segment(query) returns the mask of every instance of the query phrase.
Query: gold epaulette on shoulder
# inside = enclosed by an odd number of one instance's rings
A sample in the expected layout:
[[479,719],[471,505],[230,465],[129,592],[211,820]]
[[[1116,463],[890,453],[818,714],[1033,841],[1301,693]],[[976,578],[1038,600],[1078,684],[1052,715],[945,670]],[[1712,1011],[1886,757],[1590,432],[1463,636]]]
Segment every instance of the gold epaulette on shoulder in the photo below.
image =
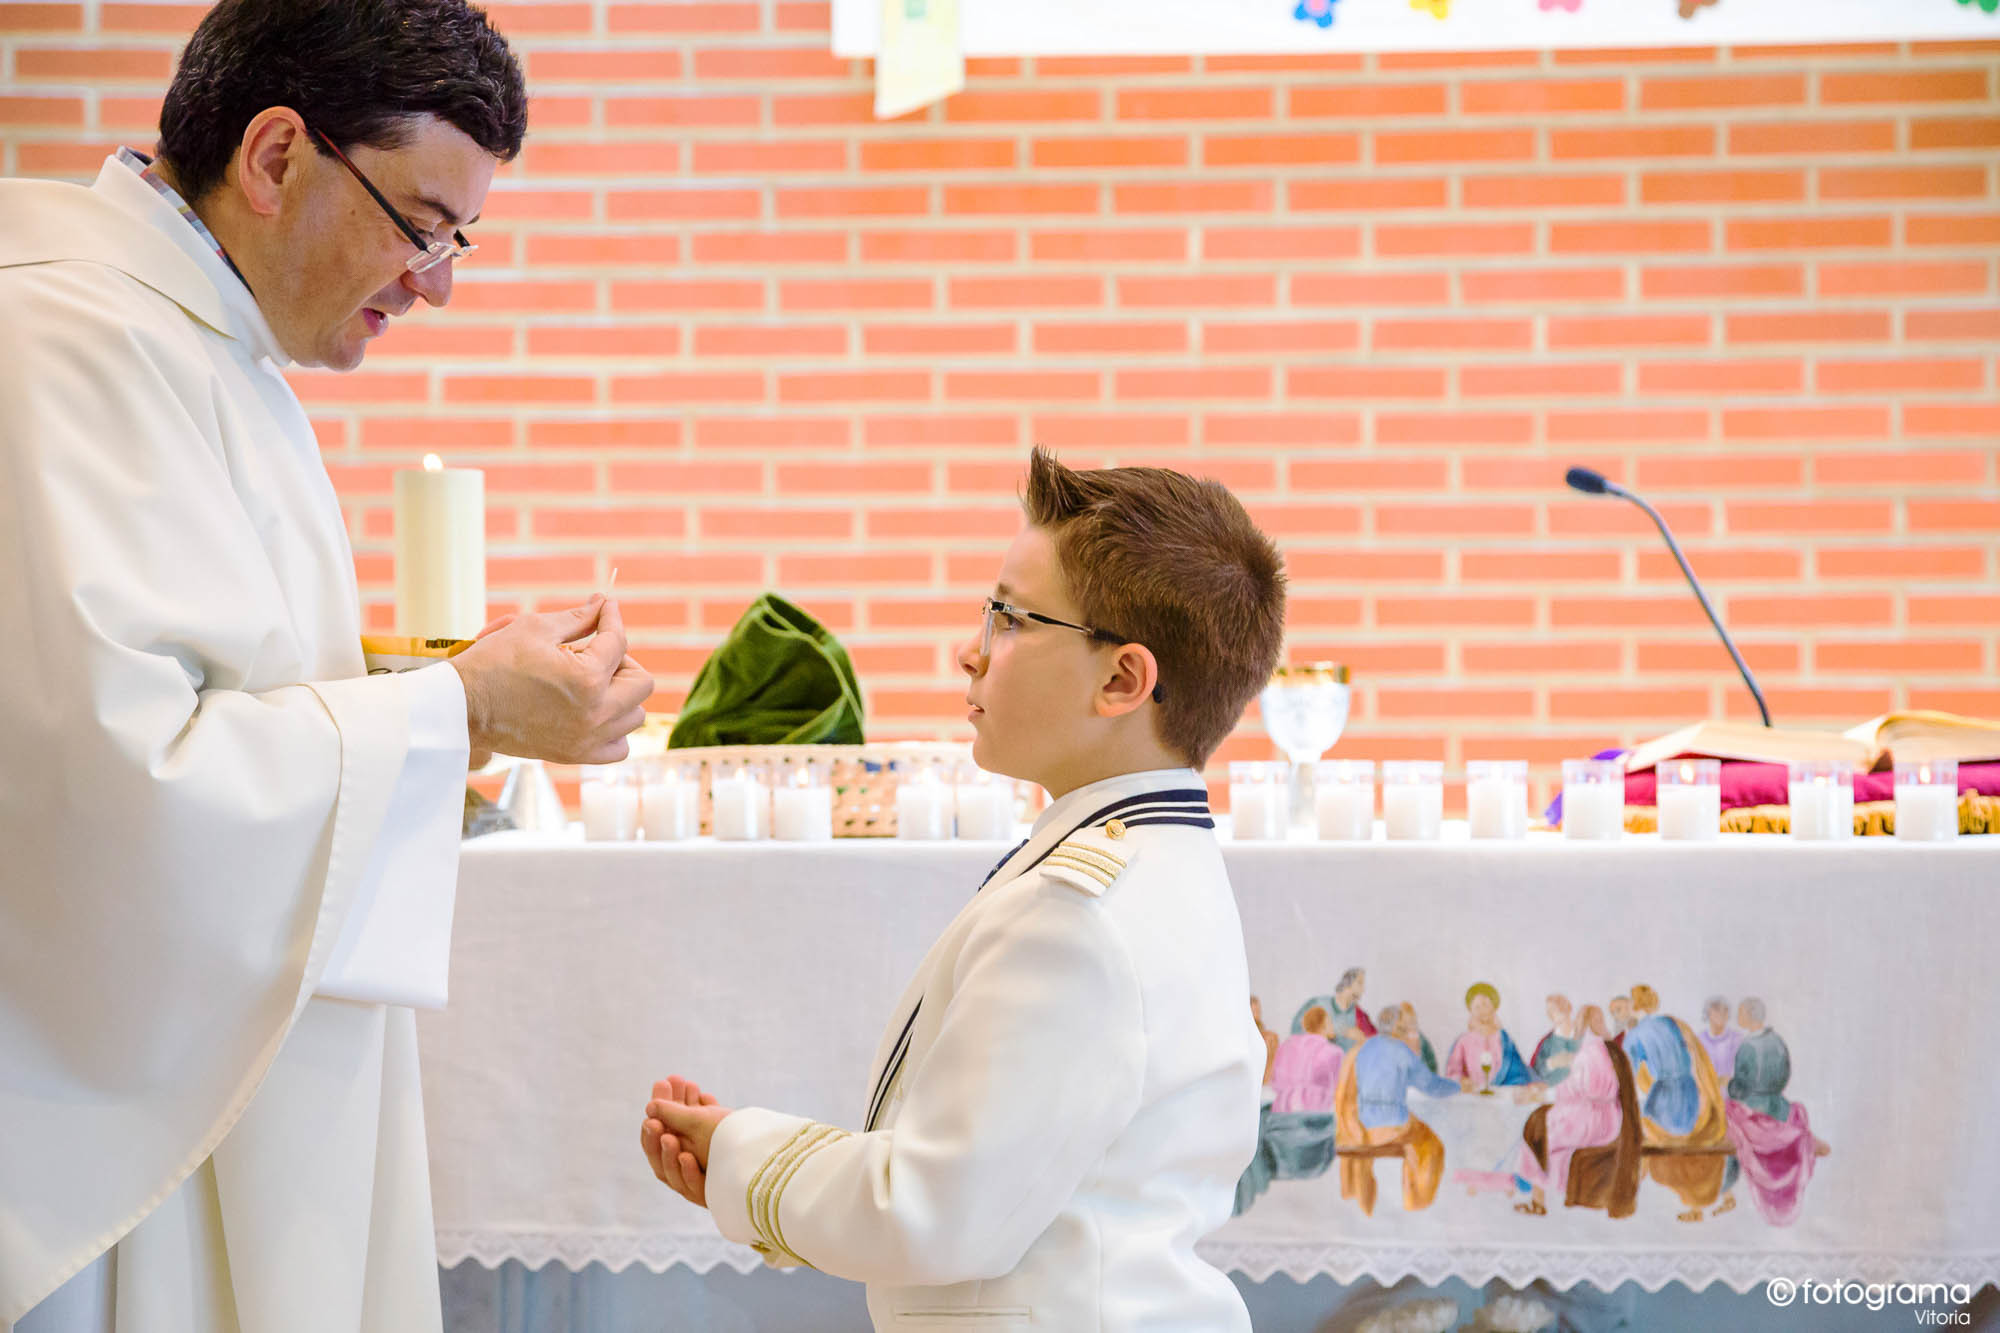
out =
[[1118,878],[1129,865],[1128,856],[1114,849],[1109,840],[1095,830],[1077,832],[1058,845],[1043,862],[1041,867],[1048,876],[1091,896],[1101,896]]

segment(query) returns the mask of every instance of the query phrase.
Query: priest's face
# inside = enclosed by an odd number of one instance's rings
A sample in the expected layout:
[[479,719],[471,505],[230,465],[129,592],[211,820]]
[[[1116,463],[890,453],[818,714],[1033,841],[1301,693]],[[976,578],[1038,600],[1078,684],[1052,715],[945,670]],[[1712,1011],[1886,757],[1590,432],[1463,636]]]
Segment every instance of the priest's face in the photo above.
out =
[[[313,150],[303,155],[297,192],[274,222],[285,263],[265,266],[257,281],[258,302],[285,352],[300,364],[349,371],[361,363],[370,344],[422,300],[436,307],[449,302],[453,284],[452,260],[415,274],[407,266],[419,250],[339,159]],[[408,121],[406,142],[394,149],[339,145],[350,161],[426,241],[445,240],[478,219],[498,162],[468,136],[445,121],[426,114]]]

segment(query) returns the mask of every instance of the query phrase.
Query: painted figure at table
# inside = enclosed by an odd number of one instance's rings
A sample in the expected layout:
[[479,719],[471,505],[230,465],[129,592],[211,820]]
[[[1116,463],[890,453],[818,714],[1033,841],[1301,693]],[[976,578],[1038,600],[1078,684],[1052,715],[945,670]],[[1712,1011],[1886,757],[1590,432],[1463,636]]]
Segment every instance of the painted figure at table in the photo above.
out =
[[1329,1018],[1329,1034],[1350,1052],[1368,1038],[1377,1034],[1377,1026],[1360,1006],[1366,978],[1365,970],[1359,967],[1350,967],[1342,974],[1332,994],[1310,997],[1296,1012],[1290,1028],[1293,1034],[1304,1032],[1303,1019],[1307,1010],[1317,1005],[1326,1008]]
[[1478,982],[1468,989],[1465,998],[1468,1014],[1467,1030],[1458,1037],[1451,1048],[1444,1071],[1444,1077],[1471,1082],[1480,1089],[1502,1086],[1520,1086],[1531,1082],[1531,1075],[1513,1040],[1500,1024],[1497,1013],[1500,1001],[1498,990],[1488,983]]
[[1402,1160],[1403,1205],[1406,1212],[1427,1208],[1434,1200],[1444,1166],[1444,1148],[1434,1132],[1410,1112],[1407,1095],[1413,1090],[1439,1098],[1470,1090],[1470,1082],[1460,1083],[1436,1075],[1422,1062],[1417,1016],[1413,1006],[1404,1005],[1385,1008],[1382,1019],[1389,1033],[1364,1040],[1341,1072],[1334,1103],[1342,1197],[1355,1199],[1365,1214],[1372,1215],[1376,1194],[1373,1157],[1366,1150],[1395,1150]]
[[1612,997],[1608,1004],[1608,1010],[1612,1039],[1622,1047],[1627,1033],[1631,1030],[1637,1020],[1633,1010],[1631,995],[1621,994]]
[[1737,1050],[1743,1039],[1743,1030],[1729,1027],[1730,1005],[1726,998],[1718,995],[1710,998],[1704,1008],[1705,1026],[1699,1035],[1703,1045],[1707,1050],[1718,1079],[1727,1081],[1732,1077]]
[[[1528,1201],[1516,1205],[1517,1212],[1545,1215],[1550,1195],[1578,1205],[1603,1207],[1614,1217],[1630,1215],[1636,1198],[1640,1156],[1638,1127],[1627,1123],[1627,1110],[1636,1111],[1636,1097],[1624,1053],[1607,1039],[1610,1035],[1602,1009],[1587,1005],[1578,1023],[1579,1035],[1575,1057],[1550,1106],[1531,1114],[1513,1183],[1531,1193]],[[1612,1159],[1579,1191],[1571,1187],[1571,1166],[1579,1150],[1616,1146]]]
[[1740,1004],[1737,1016],[1745,1034],[1737,1051],[1725,1109],[1729,1140],[1735,1150],[1723,1183],[1727,1193],[1717,1214],[1734,1207],[1733,1189],[1740,1175],[1749,1177],[1753,1202],[1768,1223],[1788,1226],[1796,1217],[1816,1159],[1831,1150],[1813,1136],[1805,1107],[1784,1095],[1791,1073],[1789,1051],[1784,1040],[1767,1026],[1763,1000],[1751,996]]
[[1721,1089],[1705,1047],[1682,1020],[1658,1013],[1659,998],[1651,986],[1633,986],[1630,998],[1638,1021],[1626,1036],[1624,1049],[1645,1099],[1643,1110],[1644,1143],[1649,1147],[1673,1150],[1649,1157],[1648,1168],[1653,1179],[1677,1192],[1686,1207],[1679,1220],[1696,1222],[1719,1195],[1726,1163],[1727,1130]]
[[1574,1014],[1572,1002],[1564,994],[1551,994],[1546,1000],[1546,1011],[1552,1026],[1537,1045],[1530,1061],[1530,1069],[1535,1081],[1553,1086],[1559,1084],[1570,1075],[1575,1055],[1580,1048],[1582,1039]]
[[1303,1018],[1305,1031],[1287,1038],[1278,1046],[1272,1078],[1274,1112],[1326,1111],[1333,1109],[1334,1095],[1345,1051],[1328,1033],[1329,1016],[1323,1006],[1310,1006]]
[[1263,1085],[1269,1086],[1272,1081],[1279,1042],[1278,1036],[1264,1025],[1262,1017],[1261,1003],[1258,997],[1253,995],[1250,999],[1252,1017],[1265,1048],[1266,1056],[1262,1080]]

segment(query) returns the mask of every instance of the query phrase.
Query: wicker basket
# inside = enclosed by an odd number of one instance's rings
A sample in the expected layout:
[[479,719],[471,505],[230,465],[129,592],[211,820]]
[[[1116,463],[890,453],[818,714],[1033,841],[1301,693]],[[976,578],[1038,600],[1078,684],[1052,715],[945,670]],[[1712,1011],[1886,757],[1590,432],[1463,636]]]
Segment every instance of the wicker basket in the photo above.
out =
[[927,763],[945,765],[944,779],[949,784],[958,764],[971,762],[971,745],[941,741],[851,745],[741,746],[690,747],[665,751],[667,761],[700,763],[701,833],[713,831],[711,781],[718,765],[759,763],[773,773],[788,762],[817,761],[829,765],[833,795],[833,831],[836,838],[894,837],[897,831],[897,789],[909,768]]

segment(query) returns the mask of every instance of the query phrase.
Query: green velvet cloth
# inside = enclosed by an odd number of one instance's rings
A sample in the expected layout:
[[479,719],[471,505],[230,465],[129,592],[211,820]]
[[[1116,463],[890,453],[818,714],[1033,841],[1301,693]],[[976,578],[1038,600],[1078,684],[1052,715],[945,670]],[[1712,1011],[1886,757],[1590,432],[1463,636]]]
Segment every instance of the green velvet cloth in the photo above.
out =
[[697,674],[669,740],[670,748],[725,745],[811,744],[860,744],[863,740],[863,705],[851,661],[835,637],[806,612],[769,592],[750,607]]

